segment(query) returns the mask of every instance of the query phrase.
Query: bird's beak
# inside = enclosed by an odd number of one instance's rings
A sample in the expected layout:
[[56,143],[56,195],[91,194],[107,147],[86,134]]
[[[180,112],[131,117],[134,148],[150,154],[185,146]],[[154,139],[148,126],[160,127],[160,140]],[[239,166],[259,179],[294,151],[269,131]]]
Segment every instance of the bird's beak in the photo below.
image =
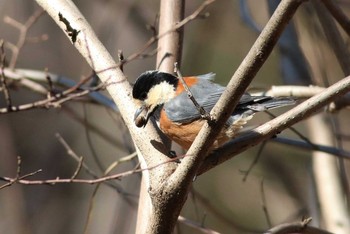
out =
[[143,105],[135,111],[134,118],[134,122],[136,126],[140,128],[141,127],[145,127],[150,117],[149,110],[145,104],[141,104]]

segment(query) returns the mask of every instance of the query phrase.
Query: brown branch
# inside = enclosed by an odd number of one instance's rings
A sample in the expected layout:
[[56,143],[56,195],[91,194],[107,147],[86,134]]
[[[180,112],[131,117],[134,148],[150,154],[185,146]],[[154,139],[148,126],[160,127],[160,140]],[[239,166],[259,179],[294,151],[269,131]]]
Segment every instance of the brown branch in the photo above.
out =
[[244,175],[242,179],[243,182],[245,182],[250,174],[250,173],[254,167],[258,162],[258,160],[259,160],[264,148],[265,148],[266,142],[263,142],[260,146],[256,156],[255,157],[253,161],[249,166],[247,170],[241,171],[245,174]]

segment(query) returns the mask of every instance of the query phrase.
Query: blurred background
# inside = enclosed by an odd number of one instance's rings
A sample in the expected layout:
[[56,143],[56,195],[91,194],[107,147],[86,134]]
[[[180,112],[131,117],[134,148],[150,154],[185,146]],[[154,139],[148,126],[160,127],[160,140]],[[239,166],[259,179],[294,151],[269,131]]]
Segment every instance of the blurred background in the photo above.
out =
[[[318,203],[313,182],[311,152],[267,141],[260,153],[261,146],[254,147],[229,161],[198,177],[182,213],[183,216],[221,233],[260,233],[280,223],[298,221],[305,216],[313,216],[316,225],[323,225],[318,216]],[[112,163],[134,152],[134,148],[127,129],[118,113],[105,106],[84,100],[68,102],[59,108],[39,109],[0,115],[0,177],[16,177],[17,156],[21,157],[21,175],[42,169],[42,172],[28,178],[34,180],[61,178],[70,178],[76,169],[78,164],[67,152],[56,136],[58,132],[76,154],[84,157],[84,162],[100,177]],[[135,174],[100,186],[81,184],[36,185],[32,186],[15,184],[0,190],[0,233],[68,233],[82,233],[87,222],[87,233],[134,233],[136,220],[140,174]],[[245,56],[269,18],[272,6],[265,1],[216,1],[204,11],[210,13],[208,17],[194,20],[185,26],[182,66],[182,75],[192,75],[216,72],[216,82],[225,85]],[[312,4],[306,2],[297,12],[286,41],[279,44],[269,58],[251,85],[251,90],[268,90],[272,85],[293,84],[328,86],[345,76],[328,40]],[[120,49],[126,58],[140,49],[153,34],[148,25],[155,26],[159,7],[159,1],[101,0],[90,1],[76,0],[74,2],[90,23],[101,41],[116,60]],[[26,43],[20,51],[15,67],[49,72],[61,75],[77,82],[92,73],[91,69],[51,18],[44,13],[33,25],[28,32]],[[7,62],[14,55],[6,43],[16,44],[19,38],[19,31],[8,22],[9,17],[23,24],[41,8],[34,1],[22,0],[0,0],[0,39],[4,40]],[[335,115],[325,115],[332,130],[332,139],[349,151],[348,137],[341,135],[349,130],[348,110],[344,110]],[[11,98],[15,106],[42,99],[46,96],[22,87],[14,81],[9,81]],[[139,74],[147,70],[155,69],[155,55],[148,58],[135,60],[124,66],[124,71],[130,82],[134,81]],[[133,169],[138,163],[136,157],[117,166],[111,174]],[[203,1],[187,1],[185,17],[196,10]],[[177,233],[202,233],[180,222],[176,229]],[[251,124],[257,126],[270,118],[262,112]],[[347,1],[337,1],[344,12],[349,15],[350,5]],[[305,122],[294,127],[308,138],[308,133]],[[259,159],[244,182],[245,173],[258,155]],[[93,178],[83,169],[78,178]],[[346,172],[350,164],[346,161],[338,164]],[[289,129],[282,136],[297,138]],[[5,99],[1,93],[0,108],[6,107]],[[342,177],[347,192],[346,173]],[[152,52],[156,47],[155,43],[147,52]],[[348,50],[349,40],[343,39]],[[339,29],[341,37],[345,38],[345,33]],[[268,215],[264,212],[263,203],[268,211]],[[273,113],[282,113],[285,109]]]

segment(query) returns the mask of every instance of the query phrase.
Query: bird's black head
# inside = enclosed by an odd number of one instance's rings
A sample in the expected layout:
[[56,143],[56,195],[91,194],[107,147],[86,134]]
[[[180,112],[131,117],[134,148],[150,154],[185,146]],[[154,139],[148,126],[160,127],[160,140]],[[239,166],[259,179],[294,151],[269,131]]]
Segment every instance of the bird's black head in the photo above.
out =
[[134,118],[135,124],[139,127],[144,127],[147,123],[150,117],[158,107],[168,101],[175,96],[175,91],[178,84],[178,78],[171,74],[157,71],[147,71],[139,76],[134,84],[132,92],[133,98],[142,101],[141,107],[135,112]]
[[165,81],[166,82],[174,86],[174,90],[177,86],[178,82],[178,78],[169,73],[161,72],[155,70],[153,71],[148,71],[141,74],[137,79],[133,87],[133,89],[132,94],[134,99],[137,99],[142,101],[146,100],[149,93],[150,89],[161,83]]

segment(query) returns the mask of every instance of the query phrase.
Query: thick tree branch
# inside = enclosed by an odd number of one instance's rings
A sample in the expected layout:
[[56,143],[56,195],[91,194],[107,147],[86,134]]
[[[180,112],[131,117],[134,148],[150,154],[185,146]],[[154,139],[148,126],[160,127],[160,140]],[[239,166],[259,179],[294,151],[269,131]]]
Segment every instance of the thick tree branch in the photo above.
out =
[[186,190],[196,174],[209,148],[225,122],[232,112],[236,105],[248,86],[271,52],[284,28],[292,17],[299,6],[304,1],[300,0],[283,0],[276,10],[247,55],[231,79],[225,91],[213,109],[211,114],[215,123],[210,125],[206,124],[204,125],[196,139],[187,153],[191,157],[185,157],[180,166],[169,179],[166,189],[167,192],[171,192],[175,190],[182,189]]
[[[153,38],[158,38],[158,43],[156,69],[172,74],[174,63],[181,61],[183,31],[182,27],[175,29],[177,24],[182,21],[184,14],[184,0],[162,0],[160,6],[160,10],[159,29],[158,36]],[[152,201],[151,202],[152,194],[148,193],[149,190],[154,187],[159,187],[159,185],[164,180],[154,180],[148,176],[148,171],[144,171],[143,174],[140,188],[140,192],[138,212],[136,231],[138,233],[155,233],[165,227],[173,227],[176,222],[176,217],[167,218],[167,215],[171,215],[171,213],[163,214],[160,211],[162,208],[159,203]],[[173,165],[168,164],[164,166],[164,170],[158,172],[167,177],[174,169]],[[162,143],[166,149],[170,151],[171,144],[170,140],[163,135],[161,135],[162,139]],[[143,151],[141,151],[139,156],[141,163],[146,155],[142,155]],[[142,167],[147,167],[150,165],[145,165],[141,164]],[[178,209],[181,209],[182,205],[178,205]],[[168,222],[161,222],[164,218]]]
[[157,204],[158,208],[154,211],[159,219],[159,223],[168,223],[168,225],[158,226],[158,229],[152,229],[153,233],[168,233],[172,232],[174,223],[170,220],[176,220],[187,196],[188,190],[205,156],[218,133],[250,83],[269,55],[277,41],[279,36],[294,14],[298,7],[303,1],[301,0],[283,0],[271,18],[244,60],[233,76],[225,91],[211,113],[214,118],[214,123],[210,125],[205,124],[191,147],[182,161],[173,174],[160,186],[152,189],[152,202]]
[[[157,64],[157,69],[164,72],[172,73],[174,69],[173,68],[175,62],[181,63],[182,42],[183,36],[183,29],[182,27],[177,30],[167,34],[163,37],[159,39],[158,43]],[[183,19],[184,13],[184,0],[162,0],[160,4],[159,34],[161,35],[171,29],[179,22]]]
[[[132,137],[139,149],[146,155],[152,155],[152,157],[147,157],[148,162],[147,165],[155,165],[167,160],[167,156],[160,152],[165,152],[160,143],[157,149],[150,142],[162,142],[156,130],[152,125],[148,125],[143,129],[136,128],[133,121],[133,116],[136,109],[131,93],[131,87],[124,75],[105,48],[97,38],[92,29],[83,16],[76,7],[72,1],[68,0],[55,1],[54,5],[52,1],[44,0],[36,0],[38,4],[44,8],[57,24],[67,35],[71,40],[71,35],[68,35],[66,31],[66,24],[60,21],[59,12],[68,21],[71,27],[79,32],[76,36],[74,45],[95,71],[103,83],[107,83],[112,84],[105,87],[118,107],[123,118],[130,131]],[[153,170],[150,174],[155,173]]]
[[245,133],[226,144],[222,147],[215,151],[206,158],[201,167],[198,174],[202,174],[206,171],[244,151],[249,148],[271,138],[283,130],[304,119],[312,115],[318,110],[339,97],[350,91],[350,76],[348,76],[328,88],[319,94],[312,97],[291,110],[260,126],[252,131]]

